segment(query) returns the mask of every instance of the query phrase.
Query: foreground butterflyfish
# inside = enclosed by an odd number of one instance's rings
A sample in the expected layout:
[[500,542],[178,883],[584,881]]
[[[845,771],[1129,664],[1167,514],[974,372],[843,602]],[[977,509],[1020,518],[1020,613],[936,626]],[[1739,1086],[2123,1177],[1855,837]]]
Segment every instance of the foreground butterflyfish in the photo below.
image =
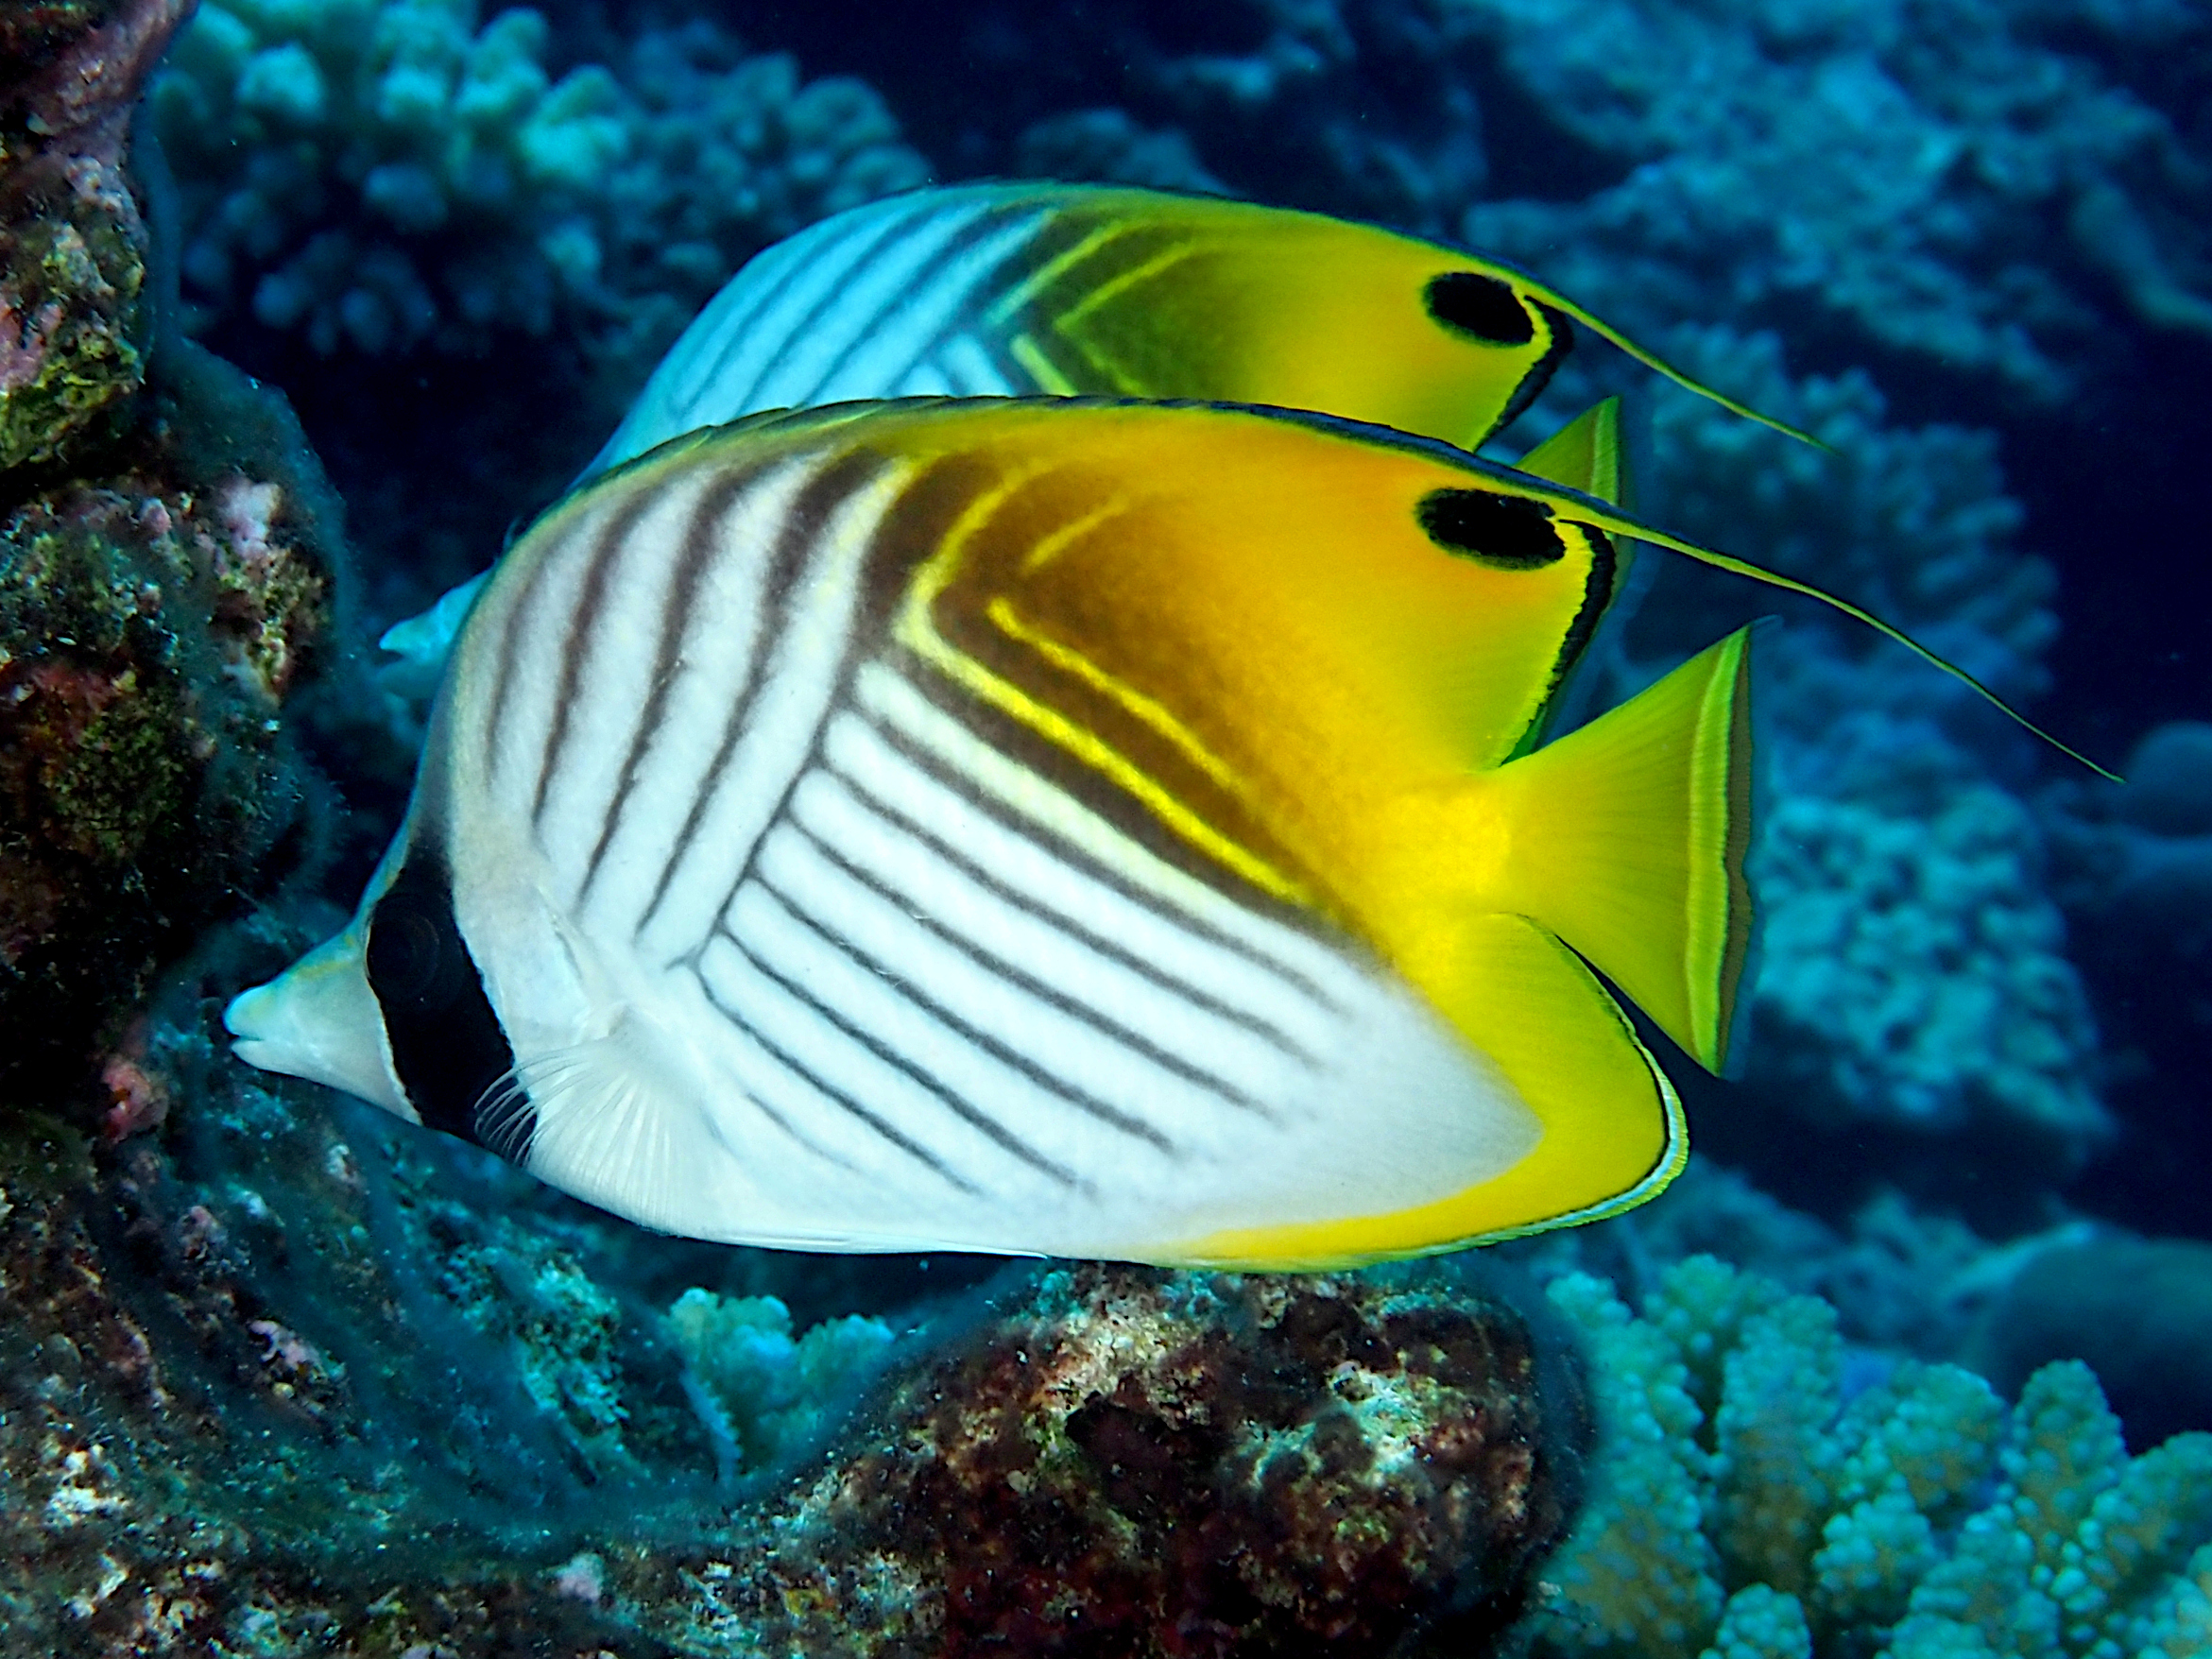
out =
[[1429,1252],[1604,1216],[1655,1193],[1686,1155],[1677,1095],[1604,979],[1702,1066],[1722,1064],[1748,942],[1748,636],[1738,632],[1570,735],[1523,752],[1614,581],[1621,538],[1686,548],[1575,484],[1602,483],[1587,423],[1517,471],[1408,434],[1275,409],[1038,399],[893,402],[761,417],[678,439],[573,493],[501,560],[455,643],[406,820],[346,930],[228,1011],[239,1055],[490,1146],[554,1185],[654,1228],[712,1240],[822,1250],[966,1250],[1260,1267],[1320,1266]]
[[[1528,273],[1467,250],[1326,215],[1244,202],[1122,187],[1017,182],[925,188],[838,213],[762,251],[729,282],[674,344],[584,478],[689,432],[774,409],[921,395],[1080,395],[1222,401],[1314,410],[1476,449],[1539,395],[1583,326],[1674,381],[1750,419],[1778,424],[1699,384]],[[402,658],[392,678],[429,692],[482,578],[472,578],[424,613],[388,629],[382,643]]]

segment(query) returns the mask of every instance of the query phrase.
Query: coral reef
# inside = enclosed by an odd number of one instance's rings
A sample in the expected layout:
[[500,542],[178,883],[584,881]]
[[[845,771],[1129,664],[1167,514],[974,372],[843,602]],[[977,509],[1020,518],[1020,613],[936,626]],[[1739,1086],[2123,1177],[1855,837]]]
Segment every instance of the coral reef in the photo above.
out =
[[2212,1245],[2192,1240],[2141,1239],[2101,1232],[2025,1253],[1981,1314],[1963,1349],[1964,1360],[2001,1388],[2016,1388],[2034,1368],[2054,1359],[2083,1360],[2096,1371],[2135,1447],[2152,1445],[2180,1431],[2212,1429]]
[[[849,1457],[796,1492],[761,1557],[693,1568],[722,1641],[795,1622],[799,1641],[844,1652],[1267,1653],[1386,1650],[1425,1612],[1451,1610],[1475,1630],[1512,1605],[1524,1572],[1564,1526],[1574,1413],[1543,1397],[1539,1357],[1518,1317],[1461,1289],[1345,1279],[1211,1279],[1120,1268],[1058,1269],[1010,1299],[949,1359],[900,1380]],[[853,1562],[876,1564],[865,1591],[850,1582]]]
[[553,77],[546,19],[529,9],[504,9],[482,26],[474,0],[338,0],[314,6],[232,0],[203,6],[154,89],[158,125],[180,180],[185,236],[181,271],[199,331],[244,308],[270,330],[300,330],[318,352],[483,351],[502,333],[542,338],[558,323],[608,354],[643,353],[636,373],[746,255],[813,218],[921,180],[926,173],[870,89],[848,79],[802,84],[789,57],[743,58],[708,24],[639,37],[618,71],[588,63]]
[[[1526,1574],[1570,1517],[1584,1426],[1570,1363],[1498,1298],[1437,1269],[1366,1279],[1231,1279],[1100,1267],[1008,1273],[987,1299],[959,1294],[918,1315],[826,1320],[794,1336],[782,1307],[731,1292],[757,1257],[637,1234],[466,1147],[286,1086],[270,1090],[208,1045],[197,982],[149,1031],[140,1066],[180,1103],[164,1122],[110,1150],[61,1128],[0,1145],[0,1281],[10,1313],[0,1345],[0,1603],[12,1641],[46,1653],[444,1650],[468,1659],[528,1641],[632,1653],[1209,1652],[1379,1651],[1426,1619],[1466,1636],[1510,1617]],[[255,925],[231,949],[274,955],[286,944]],[[665,1315],[668,1274],[693,1279]]]
[[804,81],[788,55],[747,55],[709,23],[595,39],[603,62],[575,61],[576,41],[556,41],[539,11],[508,8],[483,23],[475,0],[246,0],[203,6],[153,87],[149,104],[175,180],[183,327],[288,392],[353,512],[365,610],[381,625],[487,565],[513,526],[555,498],[613,428],[665,346],[746,257],[816,216],[923,180],[927,171],[870,89],[847,77]]
[[854,1314],[821,1322],[794,1339],[790,1308],[777,1296],[729,1297],[694,1286],[678,1298],[668,1312],[672,1336],[687,1365],[686,1391],[716,1443],[722,1479],[744,1468],[773,1467],[813,1442],[849,1407],[852,1387],[871,1377],[887,1358],[894,1333],[883,1320]]
[[148,237],[125,178],[127,121],[141,82],[183,7],[142,2],[12,18],[4,162],[0,162],[0,1018],[13,1035],[4,1068],[11,1078],[55,1067],[98,1101],[97,1072],[127,1120],[155,1110],[130,1079],[125,1023],[156,966],[253,885],[302,813],[283,716],[330,625],[338,512],[281,400],[190,348],[157,346],[147,281]]
[[1544,1574],[1550,1596],[1521,1631],[1529,1652],[1686,1659],[1702,1651],[1768,1655],[1881,1652],[1895,1657],[2136,1653],[2202,1616],[2202,1564],[2212,1542],[2212,1436],[2188,1433],[2132,1460],[2090,1371],[2076,1362],[2050,1364],[2030,1377],[2011,1411],[1982,1379],[1955,1367],[1881,1363],[1841,1343],[1831,1308],[1703,1257],[1670,1269],[1637,1318],[1602,1280],[1569,1274],[1550,1293],[1589,1341],[1600,1440],[1586,1514]]
[[2121,768],[2129,782],[2120,786],[2060,780],[2037,798],[2039,823],[2049,841],[2053,893],[2064,909],[2112,1052],[2110,1093],[2123,1117],[2124,1136],[2115,1155],[2098,1174],[2100,1201],[2151,1230],[2206,1231],[2201,1172],[2212,1152],[2212,1084],[2201,1062],[2212,1034],[2212,1003],[2203,991],[2212,963],[2212,725],[2181,721],[2153,728],[2137,744]]
[[2073,1168],[2109,1134],[2110,1122],[2090,1083],[2097,1040],[2080,983],[2065,955],[2065,928],[2056,907],[2038,891],[2039,841],[2027,809],[2001,789],[1967,778],[1908,808],[1803,793],[1778,799],[1761,833],[1754,872],[1765,907],[1765,957],[1755,1004],[1747,1083],[1831,1127],[1870,1119],[1932,1135],[1993,1132],[2012,1137],[2021,1161]]
[[142,383],[150,329],[144,300],[148,234],[123,172],[130,109],[190,0],[120,0],[116,3],[13,8],[0,25],[0,470],[57,459],[73,442],[112,426]]
[[1998,378],[2028,396],[2053,400],[2071,387],[2080,366],[2107,351],[2116,316],[2152,330],[2212,332],[2212,268],[2203,229],[2207,181],[2194,131],[2071,45],[2086,34],[2118,60],[2178,49],[2203,26],[2180,6],[1989,8],[1979,3],[1774,5],[1725,13],[1684,0],[1652,6],[1619,0],[1465,0],[1447,14],[1493,43],[1502,70],[1563,138],[1601,158],[1619,180],[1577,202],[1504,201],[1473,207],[1462,227],[1473,244],[1546,261],[1553,281],[1598,304],[1635,289],[1646,310],[1612,312],[1633,322],[1694,313],[1717,294],[1738,314],[1773,317],[1794,308],[1805,326],[1840,325],[1881,348]]
[[1930,1361],[1969,1358],[1971,1343],[1991,1304],[2022,1277],[2024,1267],[2043,1251],[2071,1246],[2098,1235],[2092,1225],[2075,1219],[2000,1242],[1983,1237],[1951,1210],[1915,1203],[1894,1186],[1878,1187],[1838,1224],[1783,1204],[1706,1153],[1694,1151],[1683,1175],[1654,1202],[1602,1224],[1557,1233],[1500,1248],[1543,1279],[1578,1272],[1611,1280],[1632,1303],[1656,1291],[1666,1271],[1689,1256],[1710,1255],[1793,1291],[1817,1296],[1833,1306],[1846,1342]]

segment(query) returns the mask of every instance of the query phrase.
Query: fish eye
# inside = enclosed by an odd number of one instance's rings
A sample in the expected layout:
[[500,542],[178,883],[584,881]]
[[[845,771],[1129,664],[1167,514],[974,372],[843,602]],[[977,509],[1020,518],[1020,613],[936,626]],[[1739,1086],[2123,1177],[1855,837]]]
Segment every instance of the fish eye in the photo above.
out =
[[369,979],[380,1002],[428,1011],[450,1003],[459,987],[456,965],[437,919],[414,894],[394,890],[377,904],[371,915],[366,956]]
[[1535,337],[1535,324],[1530,312],[1509,284],[1499,278],[1476,272],[1450,272],[1432,278],[1424,288],[1424,301],[1430,316],[1448,330],[1470,335],[1484,342],[1503,346],[1525,345]]
[[1472,489],[1439,488],[1424,496],[1415,508],[1416,521],[1430,539],[1447,552],[1504,571],[1534,571],[1556,562],[1565,556],[1566,545],[1552,522],[1552,509],[1544,503],[1529,498]]

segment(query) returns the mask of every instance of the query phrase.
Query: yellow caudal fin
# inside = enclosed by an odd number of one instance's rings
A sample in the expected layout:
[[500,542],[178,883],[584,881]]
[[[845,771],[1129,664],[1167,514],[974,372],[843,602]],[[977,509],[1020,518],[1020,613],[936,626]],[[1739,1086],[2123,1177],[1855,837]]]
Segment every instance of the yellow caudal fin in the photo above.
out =
[[1708,1070],[1721,1069],[1750,939],[1751,907],[1743,868],[1750,830],[1749,628],[1717,643],[1620,708],[1502,769],[1496,777],[1509,814],[1509,852],[1499,872],[1497,900],[1554,932],[1620,986],[1660,1028]]
[[1620,432],[1620,399],[1609,396],[1528,452],[1518,465],[1518,470],[1616,505],[1621,503],[1623,481]]

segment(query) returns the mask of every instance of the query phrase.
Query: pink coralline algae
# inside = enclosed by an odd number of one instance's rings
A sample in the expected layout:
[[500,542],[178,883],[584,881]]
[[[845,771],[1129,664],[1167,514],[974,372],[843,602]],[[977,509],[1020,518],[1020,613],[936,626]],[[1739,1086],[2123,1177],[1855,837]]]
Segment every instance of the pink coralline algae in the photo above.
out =
[[[327,632],[330,576],[310,519],[276,513],[284,492],[236,477],[192,488],[172,457],[148,445],[149,470],[44,489],[0,517],[0,1015],[29,1037],[0,1066],[77,1069],[107,1137],[117,1139],[159,1125],[164,1111],[160,1086],[116,1035],[163,957],[180,949],[193,929],[224,911],[300,811],[280,717],[287,693]],[[242,498],[267,507],[249,539],[222,504]],[[96,1047],[109,1019],[116,1021],[104,1055]]]

